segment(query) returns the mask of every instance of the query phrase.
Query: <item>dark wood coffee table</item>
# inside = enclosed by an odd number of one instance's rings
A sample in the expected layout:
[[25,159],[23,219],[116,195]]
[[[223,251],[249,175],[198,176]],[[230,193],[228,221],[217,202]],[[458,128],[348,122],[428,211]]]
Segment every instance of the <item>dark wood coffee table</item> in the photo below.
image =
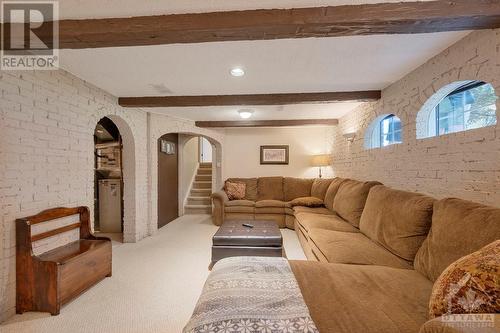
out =
[[[244,256],[254,256],[277,257],[283,256],[283,241],[281,233],[278,226],[275,221],[255,220],[226,220],[213,237],[212,256],[211,266],[219,260],[227,257]],[[246,223],[255,226],[251,228],[243,226]]]

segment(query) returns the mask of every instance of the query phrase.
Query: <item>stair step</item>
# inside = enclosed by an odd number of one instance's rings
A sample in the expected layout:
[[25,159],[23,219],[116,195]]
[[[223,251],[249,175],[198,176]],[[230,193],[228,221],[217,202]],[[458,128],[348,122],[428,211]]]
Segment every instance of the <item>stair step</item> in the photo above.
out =
[[199,168],[197,172],[198,175],[208,175],[206,174],[211,175],[212,173],[212,169],[210,168]]
[[211,189],[212,187],[212,182],[210,181],[195,181],[194,180],[192,189]]
[[184,211],[185,214],[211,214],[212,212],[212,206],[210,205],[186,205]]
[[212,163],[200,163],[199,166],[201,168],[210,168],[212,167]]
[[190,196],[195,197],[209,197],[211,194],[211,189],[197,189],[193,188],[190,193]]
[[195,177],[195,181],[211,181],[212,179],[212,175],[210,174],[203,174],[199,175],[196,175]]
[[211,198],[209,197],[201,197],[189,196],[187,201],[187,205],[210,205],[211,203]]

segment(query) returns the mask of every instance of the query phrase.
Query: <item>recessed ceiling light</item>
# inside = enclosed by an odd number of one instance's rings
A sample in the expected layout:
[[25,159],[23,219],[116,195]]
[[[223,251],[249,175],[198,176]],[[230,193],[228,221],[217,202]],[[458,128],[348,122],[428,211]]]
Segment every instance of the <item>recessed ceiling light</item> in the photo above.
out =
[[235,67],[230,70],[231,75],[235,77],[240,77],[245,75],[245,71],[241,68],[239,67]]
[[247,109],[243,109],[238,111],[239,114],[242,119],[247,119],[251,117],[255,111]]

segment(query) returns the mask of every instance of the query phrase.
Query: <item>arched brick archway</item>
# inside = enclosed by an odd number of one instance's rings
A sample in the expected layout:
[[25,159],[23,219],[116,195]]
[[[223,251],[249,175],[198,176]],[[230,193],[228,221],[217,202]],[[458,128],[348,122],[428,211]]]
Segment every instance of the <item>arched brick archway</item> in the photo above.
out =
[[135,144],[134,136],[132,130],[126,121],[122,117],[115,115],[106,115],[105,117],[110,119],[117,127],[122,138],[122,157],[123,187],[123,202],[124,206],[123,227],[123,232],[124,242],[136,242],[136,236],[136,181],[135,172],[136,167]]
[[148,224],[149,234],[152,235],[156,233],[158,229],[158,157],[156,153],[158,141],[160,137],[166,134],[173,133],[206,138],[214,147],[215,155],[213,161],[215,167],[214,172],[213,187],[218,188],[222,186],[222,170],[221,166],[222,162],[222,142],[217,138],[215,138],[201,130],[199,132],[190,130],[184,131],[168,131],[162,132],[159,130],[151,133],[150,140],[150,152],[151,150],[150,159],[150,198],[150,216]]

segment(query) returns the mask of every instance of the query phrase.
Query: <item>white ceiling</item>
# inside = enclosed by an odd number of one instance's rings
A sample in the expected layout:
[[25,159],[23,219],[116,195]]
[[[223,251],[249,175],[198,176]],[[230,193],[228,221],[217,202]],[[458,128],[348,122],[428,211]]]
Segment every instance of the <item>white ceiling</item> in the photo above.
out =
[[[60,11],[60,19],[102,18],[111,17],[125,17],[169,14],[192,13],[222,11],[259,9],[286,8],[317,7],[321,6],[352,5],[370,3],[397,2],[407,2],[416,0],[272,0],[168,0],[84,0],[65,0],[59,1]],[[432,1],[430,0],[420,0],[423,1]]]
[[[360,36],[333,38],[321,38],[189,44],[71,50],[60,50],[60,60],[62,68],[117,96],[197,95],[279,93],[364,90],[383,89],[466,35],[467,31],[429,34]],[[399,0],[251,0],[151,0],[147,1],[127,0],[66,0],[60,2],[60,19],[69,19],[114,17],[271,8],[290,8],[385,2],[403,2]],[[338,118],[355,108],[359,103],[302,104],[300,105],[253,107],[255,113],[252,119],[283,119]],[[144,109],[194,120],[236,120],[238,107],[206,107],[202,108],[164,108]],[[247,73],[242,79],[229,76],[229,70],[237,65],[243,67]]]
[[[151,85],[164,85],[174,95],[243,94],[299,92],[344,91],[383,89],[466,35],[462,32],[414,35],[388,35],[324,38],[205,43],[73,50],[60,50],[60,61],[63,68],[117,96],[153,96],[161,94]],[[228,73],[233,66],[242,66],[246,72],[245,77],[234,78]]]
[[167,114],[181,118],[196,120],[229,121],[241,120],[238,113],[239,109],[249,109],[254,112],[250,120],[273,120],[296,119],[331,119],[339,118],[363,103],[343,102],[343,103],[304,104],[296,105],[272,106],[243,106],[239,107],[235,106],[210,107],[160,108],[143,108],[143,110],[155,113],[160,113]]

